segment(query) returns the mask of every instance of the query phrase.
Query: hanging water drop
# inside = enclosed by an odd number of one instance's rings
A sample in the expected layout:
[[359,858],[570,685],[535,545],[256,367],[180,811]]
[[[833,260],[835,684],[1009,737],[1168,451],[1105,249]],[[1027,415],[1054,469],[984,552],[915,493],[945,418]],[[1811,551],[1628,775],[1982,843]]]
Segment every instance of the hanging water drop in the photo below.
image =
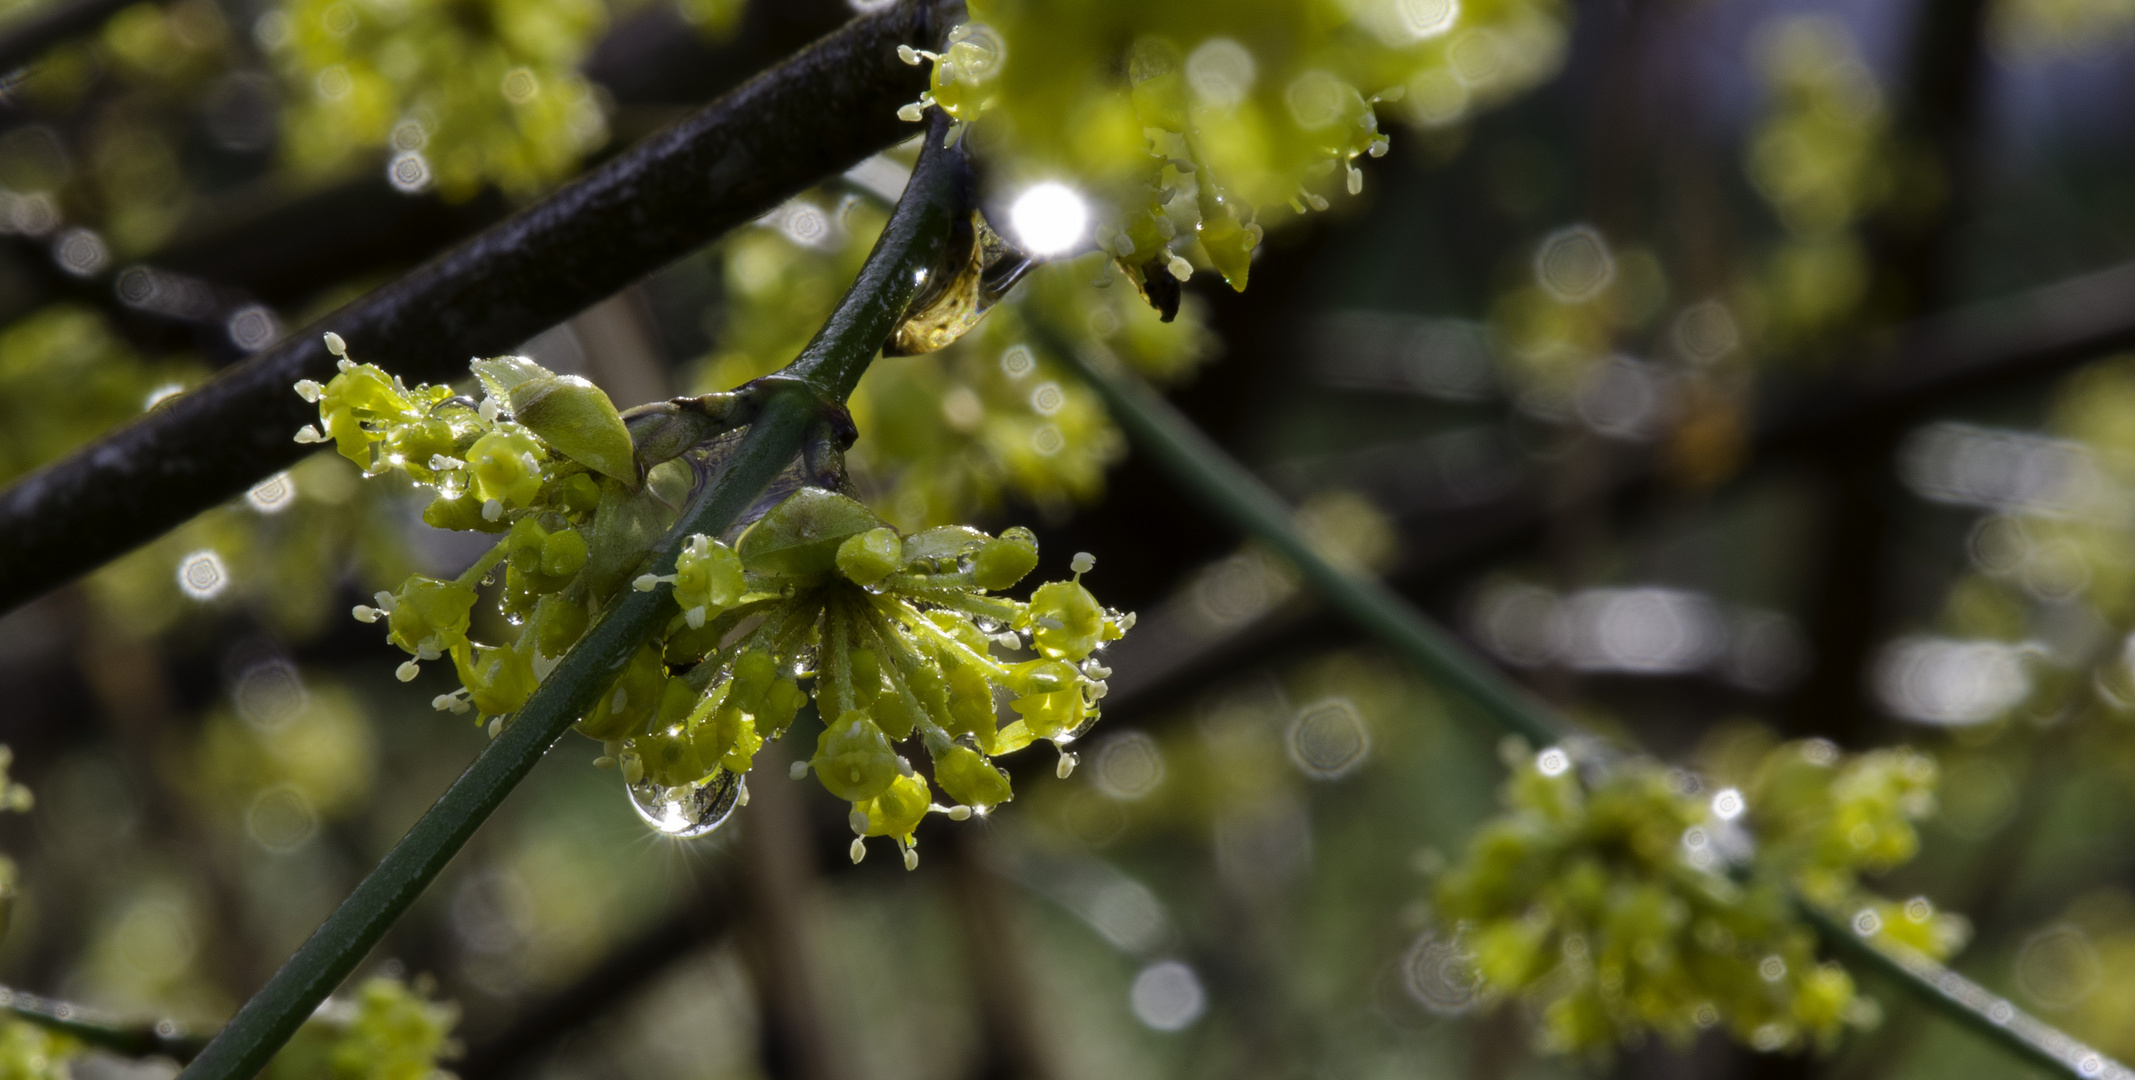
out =
[[743,783],[740,775],[719,768],[709,777],[696,783],[669,787],[644,779],[628,784],[627,788],[634,810],[658,833],[677,838],[691,838],[709,834],[727,821],[740,801]]

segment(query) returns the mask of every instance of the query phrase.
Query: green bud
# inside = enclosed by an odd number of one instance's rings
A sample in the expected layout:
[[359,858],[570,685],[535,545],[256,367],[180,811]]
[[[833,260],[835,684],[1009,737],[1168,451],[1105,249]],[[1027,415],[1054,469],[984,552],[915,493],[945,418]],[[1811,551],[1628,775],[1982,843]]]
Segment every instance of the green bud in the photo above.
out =
[[601,499],[599,485],[590,475],[583,473],[574,473],[559,480],[552,495],[552,501],[570,513],[582,515],[595,513]]
[[1029,603],[1028,618],[1034,647],[1045,657],[1078,661],[1087,658],[1104,637],[1107,628],[1103,611],[1092,594],[1077,581],[1049,582],[1035,590]]
[[897,757],[886,738],[865,713],[849,709],[819,735],[816,751],[810,762],[821,783],[836,797],[855,803],[871,799],[882,793],[900,774]]
[[577,574],[587,562],[589,551],[584,535],[574,530],[563,530],[550,535],[543,545],[540,568],[542,573],[553,578],[569,578]]
[[478,597],[474,589],[451,582],[419,576],[410,577],[396,596],[388,618],[389,642],[412,654],[421,654],[427,647],[433,654],[440,655],[465,642],[472,607]]
[[952,745],[934,757],[934,778],[945,793],[958,802],[985,810],[1013,798],[1008,775],[977,752],[959,745]]
[[560,658],[583,634],[589,625],[590,617],[583,606],[566,599],[561,593],[552,593],[542,597],[535,607],[530,631],[541,654],[553,658]]
[[743,567],[739,556],[723,543],[702,534],[691,537],[677,558],[674,597],[676,604],[687,613],[702,607],[703,613],[698,619],[717,613],[739,602],[745,590]]
[[998,591],[1010,588],[1030,573],[1038,563],[1039,553],[1035,535],[1025,528],[1013,527],[1003,531],[998,538],[987,541],[977,552],[972,567],[973,579],[980,588],[990,591]]
[[857,584],[870,587],[897,570],[904,564],[903,545],[898,533],[893,528],[879,527],[846,538],[837,549],[836,564],[841,574]]
[[588,713],[577,722],[577,730],[589,737],[604,741],[621,739],[637,734],[653,716],[665,687],[667,672],[659,650],[648,644],[637,651],[625,669],[605,691]]
[[743,563],[754,571],[772,576],[811,580],[825,576],[835,568],[839,548],[847,538],[883,526],[881,520],[856,500],[818,488],[802,488],[772,509],[740,538],[737,549]]
[[528,506],[539,493],[543,479],[540,465],[541,445],[533,436],[524,431],[500,428],[484,435],[473,444],[468,453],[469,470],[475,482],[475,495],[482,500],[496,500],[508,508]]
[[900,775],[893,780],[881,794],[870,800],[855,801],[853,808],[865,817],[864,836],[890,836],[909,843],[914,832],[931,807],[931,794],[924,780],[916,775]]
[[492,522],[483,515],[483,500],[470,495],[450,499],[441,495],[427,505],[422,516],[425,523],[433,527],[450,531],[462,531],[496,533],[505,531],[507,525],[501,518]]
[[521,648],[479,645],[462,639],[450,652],[460,679],[476,709],[484,716],[499,716],[515,713],[533,693],[539,682],[532,669],[530,647]]

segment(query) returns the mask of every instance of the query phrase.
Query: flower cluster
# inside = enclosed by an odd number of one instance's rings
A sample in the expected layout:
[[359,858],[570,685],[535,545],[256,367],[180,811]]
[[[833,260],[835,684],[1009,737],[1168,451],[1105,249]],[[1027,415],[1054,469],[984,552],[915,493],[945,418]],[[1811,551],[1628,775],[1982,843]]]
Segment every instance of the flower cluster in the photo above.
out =
[[1326,208],[1329,193],[1362,190],[1355,158],[1385,153],[1380,109],[1398,101],[1409,118],[1434,126],[1454,122],[1479,105],[1537,82],[1556,67],[1564,33],[1555,5],[1531,0],[1351,2],[1347,0],[1200,0],[1155,6],[1116,0],[1065,7],[1031,0],[972,0],[969,23],[954,30],[941,54],[906,48],[907,62],[932,61],[931,87],[922,103],[939,105],[962,124],[987,119],[988,147],[1003,150],[1008,173],[1025,177],[1070,176],[1108,203],[1097,241],[1155,301],[1198,265],[1213,267],[1241,290],[1263,228],[1281,216]]
[[268,1080],[308,1080],[325,1075],[340,1080],[411,1080],[450,1075],[440,1069],[439,1059],[459,1052],[450,1035],[459,1018],[457,1005],[432,999],[426,978],[412,986],[394,977],[373,977],[361,983],[351,998],[330,998],[271,1061],[261,1075]]
[[[870,366],[849,403],[862,435],[846,456],[858,487],[878,512],[905,530],[961,521],[1013,498],[1056,516],[1100,494],[1104,469],[1123,454],[1124,442],[1093,394],[1072,376],[1030,324],[1041,321],[1074,348],[1111,355],[1149,378],[1169,381],[1184,376],[1215,350],[1197,304],[1188,303],[1169,325],[1126,289],[1092,287],[1086,265],[1038,267],[961,339],[923,355],[885,357]],[[707,357],[695,381],[701,386],[733,386],[771,371],[804,346],[810,327],[825,319],[864,258],[884,222],[881,208],[854,198],[838,203],[820,194],[792,201],[757,227],[730,236],[721,249],[725,295],[717,350]]]
[[1609,760],[1556,746],[1532,755],[1521,747],[1505,792],[1511,811],[1478,832],[1464,861],[1437,882],[1438,911],[1470,954],[1488,993],[1523,995],[1540,1006],[1543,1045],[1553,1051],[1595,1053],[1657,1033],[1678,1042],[1716,1025],[1763,1051],[1831,1042],[1847,1024],[1873,1015],[1842,968],[1816,960],[1814,934],[1794,908],[1794,891],[1828,907],[1852,911],[1856,930],[1866,936],[1885,934],[1937,957],[1957,947],[1963,926],[1922,899],[1894,906],[1861,895],[1856,876],[1907,860],[1918,844],[1912,821],[1930,809],[1933,763],[1908,751],[1877,752],[1842,761],[1830,744],[1813,741],[1773,747],[1740,786],[1709,791],[1693,775],[1639,758]]
[[600,0],[295,0],[262,24],[260,37],[272,48],[293,91],[285,125],[284,157],[301,172],[319,173],[343,166],[355,152],[388,151],[388,174],[397,187],[412,191],[434,186],[449,199],[464,199],[491,183],[518,197],[532,194],[574,172],[582,156],[605,142],[608,133],[601,105],[577,68],[607,17]]
[[[374,474],[396,469],[441,492],[424,516],[436,526],[502,534],[492,551],[454,581],[419,576],[354,612],[359,621],[386,623],[389,640],[412,655],[400,677],[413,680],[422,662],[450,656],[463,688],[436,698],[439,709],[487,717],[494,735],[599,614],[628,589],[670,588],[671,618],[578,722],[578,731],[606,744],[600,763],[621,768],[638,809],[663,832],[692,835],[715,828],[744,794],[740,783],[760,746],[784,732],[812,692],[826,723],[808,767],[832,793],[852,803],[856,833],[894,838],[913,865],[913,829],[932,809],[963,818],[1009,799],[1008,778],[990,759],[1044,739],[1063,749],[1094,722],[1108,673],[1092,654],[1132,625],[1133,617],[1104,609],[1079,581],[1094,560],[1078,554],[1072,580],[1039,585],[1026,603],[999,596],[1037,567],[1037,542],[1026,529],[993,536],[955,525],[904,535],[848,495],[804,485],[728,537],[689,536],[670,576],[645,573],[653,544],[671,526],[696,474],[684,447],[663,447],[678,417],[740,411],[737,394],[633,409],[640,437],[598,389],[513,356],[474,363],[487,395],[479,402],[443,387],[409,386],[344,357],[335,380],[297,387],[319,406],[324,429],[305,427],[298,441],[329,442]],[[515,641],[487,644],[470,637],[480,588],[502,570],[499,608],[521,630]],[[933,782],[958,805],[945,809],[893,744],[917,736],[933,760]],[[1015,717],[1004,725],[995,710],[996,690],[1010,694]]]

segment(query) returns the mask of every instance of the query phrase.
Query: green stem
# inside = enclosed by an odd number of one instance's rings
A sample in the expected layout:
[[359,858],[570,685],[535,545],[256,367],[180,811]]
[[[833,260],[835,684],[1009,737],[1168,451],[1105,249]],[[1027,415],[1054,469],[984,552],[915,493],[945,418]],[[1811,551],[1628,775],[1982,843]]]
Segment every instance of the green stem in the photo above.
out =
[[[1358,577],[1328,562],[1309,545],[1278,498],[1139,378],[1108,359],[1092,359],[1064,343],[1048,326],[1033,326],[1054,354],[1067,357],[1141,451],[1172,476],[1175,483],[1242,532],[1283,554],[1324,601],[1427,674],[1467,697],[1503,729],[1537,744],[1552,744],[1576,729],[1456,642],[1452,636],[1378,582]],[[2078,1080],[2135,1076],[2125,1068],[1922,955],[1881,949],[1796,894],[1793,902],[1831,947],[1893,980],[1905,992],[2022,1059]]]
[[[185,1080],[245,1080],[255,1075],[416,899],[491,812],[619,675],[634,653],[674,614],[670,585],[643,592],[626,588],[612,610],[569,651],[515,718],[182,1074]],[[759,384],[766,401],[740,446],[718,477],[704,486],[660,544],[651,573],[672,576],[679,550],[691,534],[719,535],[740,518],[799,453],[806,440],[850,392],[918,290],[918,272],[938,264],[950,221],[968,199],[968,179],[960,154],[940,148],[947,121],[936,114],[923,153],[894,216],[831,321],[793,365]]]
[[146,1023],[126,1023],[79,1006],[0,987],[0,1008],[19,1019],[65,1035],[84,1044],[124,1056],[138,1058],[163,1055],[182,1063],[192,1060],[208,1041],[206,1036],[190,1033],[168,1020]]
[[477,587],[489,573],[506,555],[508,540],[502,538],[455,580],[455,584],[464,587]]

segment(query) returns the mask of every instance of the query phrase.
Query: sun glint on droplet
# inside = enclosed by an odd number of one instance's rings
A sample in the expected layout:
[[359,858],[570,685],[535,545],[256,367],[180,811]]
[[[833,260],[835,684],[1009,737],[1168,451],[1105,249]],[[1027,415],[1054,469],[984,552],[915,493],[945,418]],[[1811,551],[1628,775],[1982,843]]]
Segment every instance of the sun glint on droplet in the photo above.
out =
[[1031,187],[1019,196],[1011,206],[1009,217],[1018,245],[1026,252],[1039,257],[1062,254],[1081,243],[1086,236],[1088,224],[1088,208],[1081,196],[1065,185],[1057,182],[1044,182]]

